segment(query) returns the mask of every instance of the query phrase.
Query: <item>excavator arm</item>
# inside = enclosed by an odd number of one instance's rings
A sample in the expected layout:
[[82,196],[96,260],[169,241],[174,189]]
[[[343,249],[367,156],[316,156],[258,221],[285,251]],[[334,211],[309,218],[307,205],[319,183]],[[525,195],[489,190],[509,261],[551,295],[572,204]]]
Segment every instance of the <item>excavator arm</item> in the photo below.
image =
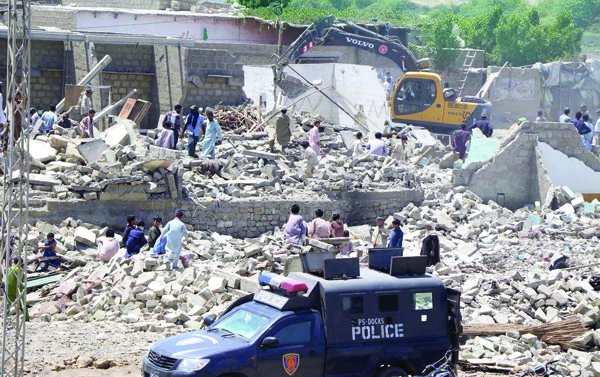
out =
[[[417,60],[411,51],[402,44],[397,38],[382,35],[350,22],[344,21],[331,16],[320,19],[312,24],[301,34],[277,60],[272,66],[274,75],[275,84],[279,85],[285,77],[283,71],[287,65],[295,63],[298,58],[315,46],[346,46],[361,49],[389,59],[405,72],[418,70]],[[345,26],[355,32],[350,32],[341,28]]]

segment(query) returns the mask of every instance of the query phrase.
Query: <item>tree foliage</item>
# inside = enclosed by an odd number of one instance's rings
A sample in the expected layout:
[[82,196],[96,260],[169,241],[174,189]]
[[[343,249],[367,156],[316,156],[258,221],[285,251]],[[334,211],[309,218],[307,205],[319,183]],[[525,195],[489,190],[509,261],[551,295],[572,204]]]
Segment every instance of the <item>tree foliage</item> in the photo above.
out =
[[283,7],[286,7],[290,2],[290,0],[237,0],[240,5],[250,8],[254,9],[255,8],[262,8],[272,6],[279,6],[280,3]]
[[427,45],[434,67],[439,71],[443,71],[447,70],[453,66],[460,53],[459,49],[460,43],[456,35],[452,32],[456,20],[454,16],[449,15],[438,19],[429,27],[431,31],[427,40]]

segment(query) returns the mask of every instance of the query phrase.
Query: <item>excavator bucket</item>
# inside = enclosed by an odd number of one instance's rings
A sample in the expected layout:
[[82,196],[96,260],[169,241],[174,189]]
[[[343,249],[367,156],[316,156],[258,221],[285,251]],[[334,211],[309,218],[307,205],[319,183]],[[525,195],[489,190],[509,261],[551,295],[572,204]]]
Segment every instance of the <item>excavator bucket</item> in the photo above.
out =
[[278,84],[278,86],[282,91],[287,98],[294,99],[298,97],[307,91],[312,87],[299,79],[288,75],[285,75],[282,79]]

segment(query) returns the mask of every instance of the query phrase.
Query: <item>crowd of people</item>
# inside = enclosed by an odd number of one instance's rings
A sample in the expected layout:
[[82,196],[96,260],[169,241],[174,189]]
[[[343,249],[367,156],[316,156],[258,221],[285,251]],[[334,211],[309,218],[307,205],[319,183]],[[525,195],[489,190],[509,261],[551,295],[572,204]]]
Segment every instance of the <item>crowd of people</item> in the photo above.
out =
[[598,118],[594,124],[586,105],[582,104],[576,113],[574,119],[571,115],[571,110],[569,107],[565,107],[559,118],[559,122],[573,125],[581,136],[583,145],[587,150],[591,151],[593,145],[600,146],[600,109],[596,110],[596,115]]
[[[292,245],[304,245],[307,239],[347,238],[340,246],[340,255],[348,255],[356,249],[350,237],[351,235],[339,213],[333,213],[328,221],[324,219],[324,210],[317,209],[312,220],[308,223],[301,214],[299,205],[295,204],[291,206],[288,220],[284,227],[285,242]],[[370,248],[396,248],[403,252],[403,245],[404,236],[400,219],[393,219],[390,227],[386,227],[383,217],[377,217],[374,225],[370,231],[371,237]],[[423,239],[420,256],[427,256],[427,266],[436,265],[440,260],[440,249],[439,238],[435,232],[433,224],[425,224],[426,235]]]

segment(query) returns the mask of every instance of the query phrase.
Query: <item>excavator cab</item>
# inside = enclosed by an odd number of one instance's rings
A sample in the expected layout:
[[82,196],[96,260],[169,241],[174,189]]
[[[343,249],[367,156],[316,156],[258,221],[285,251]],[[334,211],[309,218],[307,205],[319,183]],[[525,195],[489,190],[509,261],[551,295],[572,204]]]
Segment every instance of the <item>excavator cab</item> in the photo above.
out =
[[430,72],[408,72],[396,83],[393,93],[390,97],[390,115],[393,123],[401,123],[424,127],[435,133],[441,133],[446,134],[458,129],[463,122],[469,124],[478,119],[484,109],[489,116],[491,109],[491,104],[485,100],[473,97],[457,99],[446,90],[442,87],[441,78],[438,74]]

